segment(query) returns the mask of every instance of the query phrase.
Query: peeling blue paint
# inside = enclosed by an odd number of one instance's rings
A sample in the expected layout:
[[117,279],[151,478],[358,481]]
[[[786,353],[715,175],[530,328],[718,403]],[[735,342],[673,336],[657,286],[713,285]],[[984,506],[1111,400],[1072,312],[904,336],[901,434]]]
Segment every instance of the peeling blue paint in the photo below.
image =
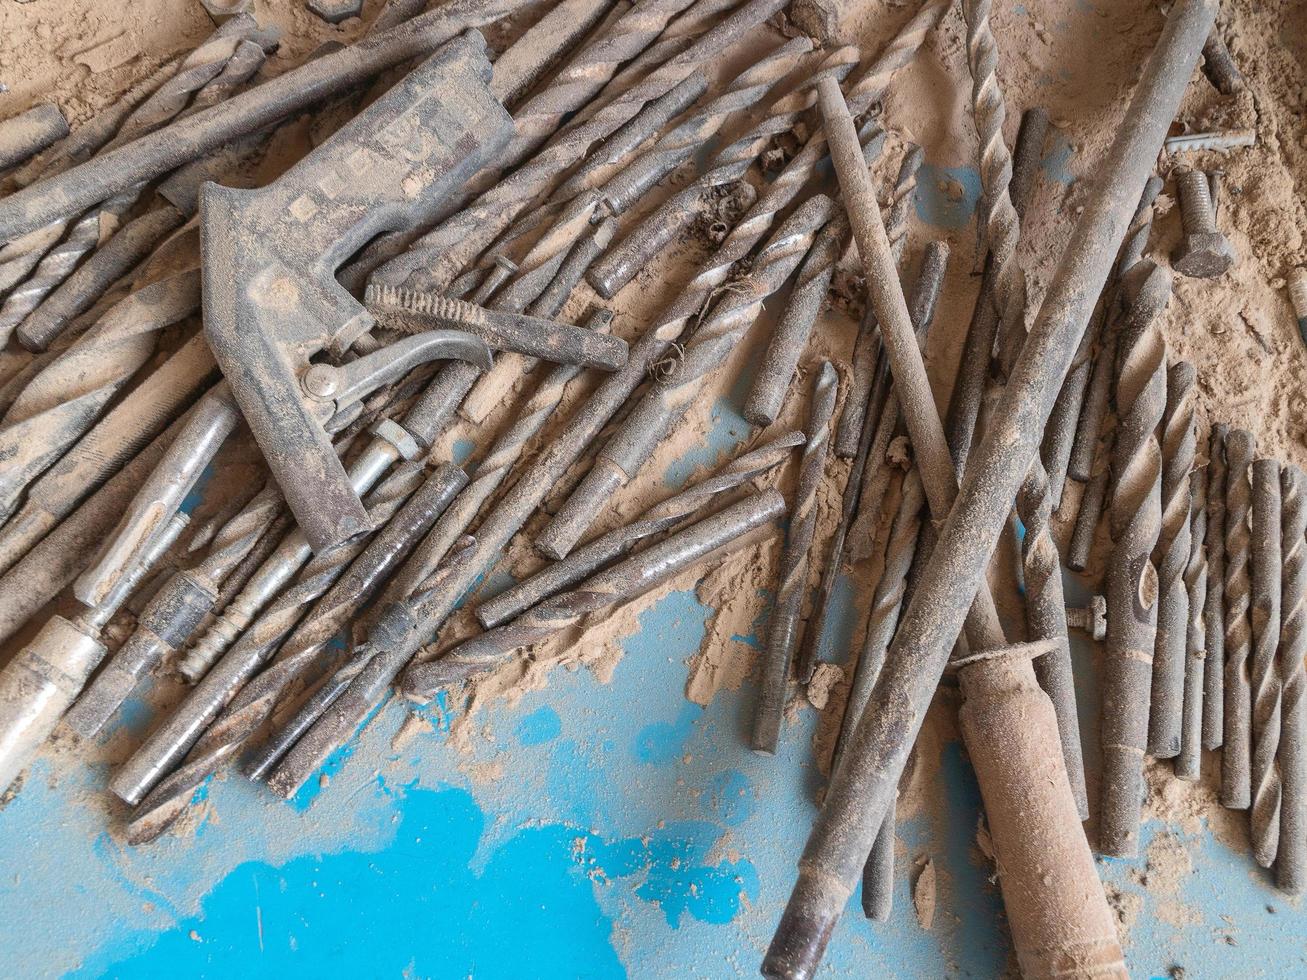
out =
[[915,200],[917,217],[923,222],[942,228],[961,228],[972,222],[981,194],[981,181],[977,170],[972,167],[945,167],[924,161],[919,170]]

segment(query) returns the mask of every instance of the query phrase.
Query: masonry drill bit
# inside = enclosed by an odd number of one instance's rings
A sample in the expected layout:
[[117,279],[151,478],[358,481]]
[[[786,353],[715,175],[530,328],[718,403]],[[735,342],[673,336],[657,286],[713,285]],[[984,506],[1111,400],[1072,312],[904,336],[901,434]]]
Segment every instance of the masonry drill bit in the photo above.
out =
[[[182,814],[205,779],[222,767],[260,727],[292,684],[315,663],[324,646],[346,625],[467,482],[461,469],[446,464],[428,474],[418,489],[402,504],[392,518],[377,513],[377,522],[388,521],[364,548],[347,548],[326,564],[316,560],[295,588],[278,602],[280,615],[262,618],[259,625],[265,636],[274,636],[293,620],[298,605],[301,609],[313,601],[312,611],[293,629],[273,661],[241,687],[200,738],[181,765],[155,786],[136,808],[128,828],[129,843],[140,844],[155,840]],[[261,648],[276,648],[277,640],[266,643],[256,641]],[[343,563],[346,553],[356,552],[346,569]]]
[[1263,867],[1273,866],[1279,839],[1280,776],[1274,764],[1281,731],[1281,669],[1277,659],[1281,630],[1282,547],[1281,478],[1279,461],[1261,458],[1252,464],[1251,599],[1252,652],[1250,678],[1252,706],[1252,740],[1250,778],[1252,796],[1250,816],[1252,848],[1255,859]]
[[1281,626],[1279,660],[1282,682],[1282,726],[1277,755],[1282,787],[1280,805],[1279,838],[1275,867],[1277,887],[1291,894],[1300,894],[1307,886],[1307,759],[1302,742],[1307,735],[1307,704],[1304,700],[1304,656],[1307,652],[1307,568],[1307,478],[1298,467],[1288,464],[1282,468],[1282,543],[1284,562],[1282,577]]
[[1207,597],[1205,605],[1205,649],[1202,736],[1204,749],[1213,750],[1221,747],[1224,739],[1225,595],[1226,488],[1227,476],[1225,449],[1228,426],[1222,423],[1212,423],[1209,436],[1206,497],[1208,520],[1207,536],[1208,570]]
[[802,608],[811,566],[817,516],[817,492],[822,481],[829,448],[831,423],[839,386],[839,376],[830,361],[824,361],[813,383],[807,430],[808,436],[799,470],[799,476],[780,566],[780,575],[763,655],[760,689],[752,727],[751,745],[755,752],[774,755],[778,745],[792,660],[802,627]]
[[1204,674],[1206,635],[1205,610],[1207,598],[1209,567],[1207,548],[1208,517],[1206,503],[1207,474],[1195,467],[1190,478],[1191,544],[1189,560],[1184,573],[1184,583],[1189,599],[1180,748],[1173,767],[1177,778],[1195,782],[1200,778],[1202,741]]
[[1221,803],[1229,809],[1248,809],[1251,801],[1250,769],[1251,765],[1252,712],[1249,673],[1251,645],[1250,516],[1252,496],[1251,469],[1255,446],[1254,436],[1246,430],[1230,430],[1225,441],[1227,472],[1226,478],[1224,623],[1225,627],[1224,728],[1221,767]]
[[[277,550],[283,566],[291,569],[283,578],[288,579],[300,568],[305,569],[293,586],[270,601],[164,722],[154,729],[128,760],[119,767],[108,783],[111,792],[134,806],[176,767],[206,728],[299,623],[313,603],[320,599],[366,546],[371,534],[360,535],[317,555],[310,554],[296,564],[294,560],[307,545],[298,529]],[[373,533],[388,522],[411,496],[423,480],[422,463],[407,462],[398,467],[369,494],[368,511]]]
[[612,100],[583,123],[564,128],[542,150],[476,199],[472,204],[447,219],[416,242],[396,263],[381,267],[377,274],[383,282],[407,281],[411,285],[439,291],[534,200],[546,194],[563,179],[568,169],[581,159],[595,141],[602,140],[635,115],[645,103],[664,94],[691,73],[702,69],[750,29],[783,7],[788,0],[749,0],[684,50]]
[[810,248],[818,231],[829,220],[833,207],[830,197],[815,195],[798,208],[759,252],[748,275],[724,292],[689,338],[673,377],[653,386],[632,409],[630,414],[600,453],[588,474],[536,540],[536,550],[555,559],[566,557],[610,499],[637,474],[659,444],[693,402],[709,375],[719,369],[759,316],[764,300],[782,286]]
[[[863,415],[872,386],[880,350],[880,333],[874,317],[868,317],[860,327],[853,352],[846,408],[842,414],[836,432],[833,447],[839,457],[849,458],[855,454],[862,426]],[[906,148],[890,198],[886,228],[895,262],[901,264],[907,241],[907,225],[915,195],[918,171],[925,156],[920,146],[909,144]]]
[[635,519],[576,549],[564,560],[556,562],[478,606],[475,614],[486,630],[499,626],[540,602],[579,582],[659,535],[680,526],[733,491],[789,460],[795,448],[806,441],[802,432],[789,432],[739,456],[713,475],[654,506]]
[[203,561],[192,568],[177,572],[161,587],[138,617],[136,631],[95,677],[65,718],[69,727],[83,737],[92,737],[104,727],[149,671],[183,647],[208,613],[218,604],[220,591],[225,581],[265,535],[277,516],[286,512],[284,501],[277,487],[269,485],[218,530]]
[[[1161,531],[1161,448],[1155,433],[1166,406],[1166,344],[1159,326],[1151,318],[1130,323],[1121,336],[1122,351],[1116,390],[1118,421],[1112,461],[1113,493],[1110,510],[1112,548],[1107,577],[1108,624],[1106,641],[1101,730],[1103,758],[1100,794],[1099,851],[1110,856],[1131,857],[1137,855],[1144,788],[1143,759],[1147,741],[1149,701],[1157,626],[1158,575],[1151,559]],[[1170,274],[1154,267],[1139,288],[1170,291]]]
[[0,671],[0,785],[9,786],[53,732],[65,710],[77,696],[84,682],[108,651],[100,634],[132,591],[188,525],[188,516],[175,514],[149,550],[142,553],[136,565],[99,604],[82,610],[70,619],[56,614],[46,623],[41,632]]
[[20,164],[68,135],[69,131],[68,123],[58,105],[50,102],[41,102],[25,111],[0,122],[0,173]]
[[1180,752],[1190,595],[1183,577],[1191,552],[1190,507],[1190,475],[1193,469],[1195,450],[1194,387],[1197,375],[1191,362],[1179,361],[1167,371],[1167,398],[1161,433],[1162,471],[1161,480],[1162,524],[1153,558],[1158,574],[1157,636],[1154,652],[1149,722],[1148,753],[1157,759],[1174,758]]
[[413,665],[404,675],[404,690],[426,700],[438,690],[466,680],[498,665],[514,651],[543,641],[597,611],[644,594],[706,556],[742,538],[748,532],[772,522],[785,512],[784,499],[772,488],[759,493],[679,531],[659,543],[590,578],[572,590],[553,597],[503,625],[467,640],[434,660]]

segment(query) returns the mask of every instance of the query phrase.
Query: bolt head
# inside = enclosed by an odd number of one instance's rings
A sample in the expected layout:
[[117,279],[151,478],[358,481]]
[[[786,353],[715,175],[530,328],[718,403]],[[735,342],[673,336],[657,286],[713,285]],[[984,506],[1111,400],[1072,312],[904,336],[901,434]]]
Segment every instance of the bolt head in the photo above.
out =
[[302,386],[305,392],[314,398],[327,399],[333,397],[339,386],[339,375],[336,369],[329,365],[323,364],[314,364],[304,374],[302,378]]
[[1236,253],[1224,234],[1216,232],[1185,233],[1181,243],[1172,254],[1172,266],[1175,271],[1189,278],[1217,278],[1224,274],[1235,261]]
[[200,0],[201,5],[215,23],[221,23],[230,18],[249,11],[252,6],[252,0]]
[[332,24],[338,24],[348,19],[360,16],[363,5],[363,0],[307,0],[306,7],[313,13],[325,21]]

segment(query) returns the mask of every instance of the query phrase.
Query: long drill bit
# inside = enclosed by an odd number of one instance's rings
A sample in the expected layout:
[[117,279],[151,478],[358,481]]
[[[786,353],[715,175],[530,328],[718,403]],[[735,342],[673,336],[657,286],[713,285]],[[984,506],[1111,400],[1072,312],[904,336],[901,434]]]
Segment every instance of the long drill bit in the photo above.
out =
[[1154,652],[1149,722],[1148,753],[1157,759],[1174,758],[1180,751],[1190,594],[1183,576],[1193,547],[1190,525],[1190,479],[1195,453],[1194,386],[1197,374],[1189,361],[1179,361],[1167,371],[1167,398],[1161,433],[1162,470],[1161,479],[1162,520],[1158,542],[1153,557],[1158,574],[1157,636]]
[[[294,589],[278,602],[279,616],[265,616],[259,623],[264,635],[274,637],[312,601],[312,611],[294,628],[271,664],[245,683],[200,738],[181,765],[151,790],[134,811],[128,827],[128,841],[136,845],[156,839],[186,810],[197,788],[239,750],[270,715],[291,684],[308,670],[325,646],[366,602],[467,481],[460,469],[447,465],[434,469],[365,547],[347,549],[327,563],[315,562]],[[276,639],[266,643],[257,641],[261,647],[276,648]],[[346,553],[355,551],[355,557],[344,567]],[[387,516],[377,513],[378,524]]]
[[[1149,701],[1157,623],[1158,576],[1151,558],[1161,531],[1161,449],[1155,432],[1164,414],[1166,399],[1166,343],[1159,326],[1151,319],[1129,325],[1121,337],[1121,359],[1116,388],[1118,420],[1112,463],[1114,489],[1110,509],[1112,548],[1107,577],[1107,628],[1101,726],[1103,761],[1100,791],[1099,851],[1115,857],[1136,856],[1144,791],[1143,761],[1147,742]],[[1169,289],[1169,274],[1155,267],[1141,288]]]
[[589,473],[537,539],[536,546],[541,553],[554,558],[565,558],[613,495],[633,478],[693,402],[710,374],[717,371],[757,319],[765,299],[782,286],[810,248],[818,231],[830,218],[833,206],[831,199],[818,194],[801,205],[757,255],[749,274],[721,296],[701,323],[692,332],[672,377],[652,387],[639,401],[597,457]]
[[1208,514],[1206,503],[1207,474],[1195,467],[1190,479],[1191,543],[1190,556],[1184,572],[1183,583],[1189,599],[1180,746],[1174,765],[1176,778],[1195,782],[1200,778],[1204,703],[1204,665],[1206,657],[1206,609],[1209,567],[1207,543]]
[[1226,531],[1226,492],[1227,474],[1225,448],[1228,426],[1222,423],[1213,423],[1209,435],[1206,497],[1208,520],[1207,537],[1209,566],[1205,615],[1206,657],[1204,663],[1204,682],[1202,736],[1204,749],[1213,750],[1222,747],[1224,736],[1225,606],[1224,602],[1226,567],[1225,551]]
[[1280,463],[1273,459],[1258,459],[1252,465],[1253,488],[1250,575],[1252,646],[1250,679],[1252,703],[1252,740],[1250,779],[1252,795],[1250,817],[1252,848],[1255,859],[1263,867],[1272,867],[1279,839],[1280,778],[1274,764],[1281,731],[1281,671],[1277,659],[1281,628],[1281,536],[1282,532]]
[[1221,803],[1229,809],[1248,809],[1251,801],[1251,699],[1249,683],[1249,659],[1251,650],[1250,599],[1250,517],[1252,493],[1250,473],[1255,447],[1254,437],[1247,430],[1230,430],[1225,439],[1226,461],[1225,554],[1224,621],[1225,628],[1224,733],[1221,764]]
[[5,119],[0,125],[0,173],[17,166],[69,134],[69,127],[63,113],[57,105],[51,102],[40,102],[24,112]]
[[1280,806],[1279,839],[1275,865],[1277,887],[1291,894],[1300,894],[1307,886],[1307,762],[1303,741],[1307,736],[1307,704],[1304,700],[1304,657],[1307,653],[1307,543],[1307,478],[1299,468],[1290,464],[1282,469],[1282,543],[1284,562],[1282,578],[1281,629],[1279,660],[1282,682],[1282,727],[1277,756],[1282,785]]
[[802,607],[811,567],[817,516],[817,492],[822,481],[829,448],[831,424],[839,387],[838,373],[829,361],[824,361],[813,383],[807,431],[808,436],[799,470],[799,476],[781,560],[780,576],[763,655],[759,696],[752,727],[751,745],[756,753],[775,754],[778,745],[793,655],[802,627]]

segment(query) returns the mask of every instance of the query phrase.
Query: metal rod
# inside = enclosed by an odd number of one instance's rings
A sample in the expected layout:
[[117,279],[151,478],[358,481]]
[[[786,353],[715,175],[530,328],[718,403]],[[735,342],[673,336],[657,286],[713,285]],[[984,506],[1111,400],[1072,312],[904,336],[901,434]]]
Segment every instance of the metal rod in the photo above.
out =
[[1180,747],[1174,766],[1176,778],[1197,782],[1201,774],[1202,730],[1204,703],[1204,674],[1206,635],[1205,614],[1209,570],[1206,541],[1208,518],[1206,504],[1206,489],[1207,475],[1199,469],[1194,469],[1190,477],[1191,550],[1183,581],[1189,600]]
[[1221,765],[1221,803],[1229,809],[1247,809],[1251,802],[1251,700],[1248,663],[1251,649],[1250,598],[1250,517],[1252,494],[1250,471],[1255,450],[1254,436],[1246,430],[1230,430],[1225,439],[1227,471],[1226,482],[1224,623],[1225,627],[1224,732]]
[[1307,505],[1307,478],[1299,468],[1290,464],[1282,469],[1282,544],[1284,559],[1281,608],[1281,632],[1279,662],[1282,680],[1282,726],[1277,758],[1282,784],[1279,836],[1275,867],[1276,887],[1291,894],[1300,894],[1307,886],[1307,760],[1304,756],[1303,738],[1307,736],[1307,705],[1304,701],[1304,656],[1307,652],[1307,631],[1304,620],[1307,615]]
[[1209,435],[1206,497],[1208,521],[1207,533],[1208,571],[1207,594],[1205,606],[1205,646],[1202,739],[1203,749],[1214,750],[1222,746],[1224,737],[1225,605],[1226,490],[1227,476],[1225,443],[1229,427],[1222,423],[1213,423]]
[[1275,761],[1281,730],[1281,670],[1277,657],[1281,632],[1282,545],[1281,478],[1280,463],[1273,459],[1257,459],[1252,466],[1253,495],[1251,549],[1251,619],[1253,643],[1250,676],[1252,703],[1252,739],[1250,778],[1252,794],[1250,817],[1252,849],[1255,860],[1263,867],[1272,867],[1278,846],[1281,784]]

